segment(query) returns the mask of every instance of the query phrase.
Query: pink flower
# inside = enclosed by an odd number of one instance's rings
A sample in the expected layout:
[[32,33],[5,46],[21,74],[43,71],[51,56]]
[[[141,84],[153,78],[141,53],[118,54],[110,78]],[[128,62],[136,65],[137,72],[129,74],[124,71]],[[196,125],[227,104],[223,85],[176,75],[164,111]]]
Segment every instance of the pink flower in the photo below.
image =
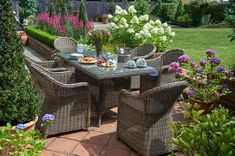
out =
[[178,60],[180,63],[187,63],[189,61],[189,57],[187,55],[183,55],[179,57]]
[[[180,66],[178,62],[172,62],[169,66],[168,71],[171,72],[176,72],[178,70]],[[181,69],[181,71],[182,71],[182,70]]]
[[218,97],[222,96],[223,95],[219,92],[217,92],[214,94]]
[[234,72],[231,71],[227,73],[227,77],[229,78],[233,77],[234,73]]

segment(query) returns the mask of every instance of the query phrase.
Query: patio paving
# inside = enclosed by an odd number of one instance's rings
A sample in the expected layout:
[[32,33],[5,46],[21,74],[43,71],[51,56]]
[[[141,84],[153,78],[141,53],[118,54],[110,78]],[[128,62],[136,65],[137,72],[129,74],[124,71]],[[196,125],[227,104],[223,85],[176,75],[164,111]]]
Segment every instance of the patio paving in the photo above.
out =
[[[89,131],[77,131],[69,133],[53,136],[48,138],[45,149],[41,155],[42,156],[138,156],[138,154],[127,145],[121,141],[117,139],[116,131],[117,125],[117,108],[113,108],[112,110],[106,113],[103,117],[101,126],[97,128],[97,121],[95,112],[92,112],[91,119],[91,126]],[[183,102],[177,102],[174,107],[172,114],[173,120],[178,121],[183,121]]]

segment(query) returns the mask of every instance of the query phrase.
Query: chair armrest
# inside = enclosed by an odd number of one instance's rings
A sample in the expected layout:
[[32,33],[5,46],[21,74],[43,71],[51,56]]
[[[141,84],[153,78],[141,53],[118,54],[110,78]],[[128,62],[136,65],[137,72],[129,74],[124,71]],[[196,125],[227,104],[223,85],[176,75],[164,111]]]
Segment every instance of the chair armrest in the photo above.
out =
[[72,96],[76,96],[81,95],[82,98],[87,97],[89,101],[90,100],[91,88],[91,86],[86,82],[81,82],[77,83],[69,84],[59,83],[59,90],[60,90],[59,92],[60,96],[67,97]]
[[146,62],[148,66],[156,67],[160,67],[162,63],[162,62],[161,58],[153,58],[151,59],[146,59]]
[[48,75],[49,75],[58,81],[62,83],[67,83],[72,80],[74,75],[72,71],[67,71],[69,70],[63,71],[53,71],[47,70]]
[[68,71],[67,68],[49,68],[45,70],[47,70],[53,72],[61,72]]
[[168,68],[171,66],[167,65],[163,65],[165,66],[161,66],[160,71],[160,73],[168,73]]
[[41,61],[39,62],[34,62],[37,64],[41,66],[41,67],[48,68],[52,68],[55,62],[53,61]]

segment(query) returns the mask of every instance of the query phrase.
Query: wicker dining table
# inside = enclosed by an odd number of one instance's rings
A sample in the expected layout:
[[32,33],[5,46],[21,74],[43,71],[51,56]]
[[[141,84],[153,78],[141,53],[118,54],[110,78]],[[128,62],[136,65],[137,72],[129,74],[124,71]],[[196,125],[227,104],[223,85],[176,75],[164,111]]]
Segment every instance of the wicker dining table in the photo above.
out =
[[109,68],[97,66],[97,64],[96,63],[90,64],[86,64],[80,63],[77,59],[73,59],[70,55],[72,53],[64,52],[60,52],[56,55],[62,60],[60,61],[66,62],[66,63],[75,67],[75,71],[76,79],[78,82],[83,81],[88,82],[91,86],[96,86],[97,90],[97,94],[94,88],[92,95],[92,100],[95,104],[96,110],[98,117],[98,125],[100,126],[101,122],[101,118],[104,113],[110,109],[114,107],[118,106],[118,101],[119,91],[122,89],[126,89],[130,90],[130,77],[136,75],[143,75],[153,73],[158,73],[159,69],[153,67],[147,66],[143,68],[128,68],[126,64],[124,63],[117,63],[116,67]]

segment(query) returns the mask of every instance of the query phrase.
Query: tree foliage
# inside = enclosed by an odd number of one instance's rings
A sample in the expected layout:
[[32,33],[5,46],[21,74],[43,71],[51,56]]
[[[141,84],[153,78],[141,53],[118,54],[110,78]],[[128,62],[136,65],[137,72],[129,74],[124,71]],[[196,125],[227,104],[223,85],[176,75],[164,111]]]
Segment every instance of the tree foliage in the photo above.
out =
[[12,8],[12,1],[8,0],[0,0],[0,23],[1,27],[0,32],[0,125],[8,123],[14,124],[27,122],[33,120],[39,112],[39,99],[36,91],[32,83],[31,78],[28,73],[25,67],[25,58],[23,54],[23,47],[19,39],[16,34],[16,22],[13,15]]
[[36,6],[36,0],[21,0],[19,1],[20,9],[20,19],[21,23],[22,23],[24,19],[31,15],[34,15],[36,12],[37,11]]
[[151,7],[150,0],[135,0],[135,1],[134,5],[136,10],[137,10],[137,14],[140,15],[150,14],[151,12]]

